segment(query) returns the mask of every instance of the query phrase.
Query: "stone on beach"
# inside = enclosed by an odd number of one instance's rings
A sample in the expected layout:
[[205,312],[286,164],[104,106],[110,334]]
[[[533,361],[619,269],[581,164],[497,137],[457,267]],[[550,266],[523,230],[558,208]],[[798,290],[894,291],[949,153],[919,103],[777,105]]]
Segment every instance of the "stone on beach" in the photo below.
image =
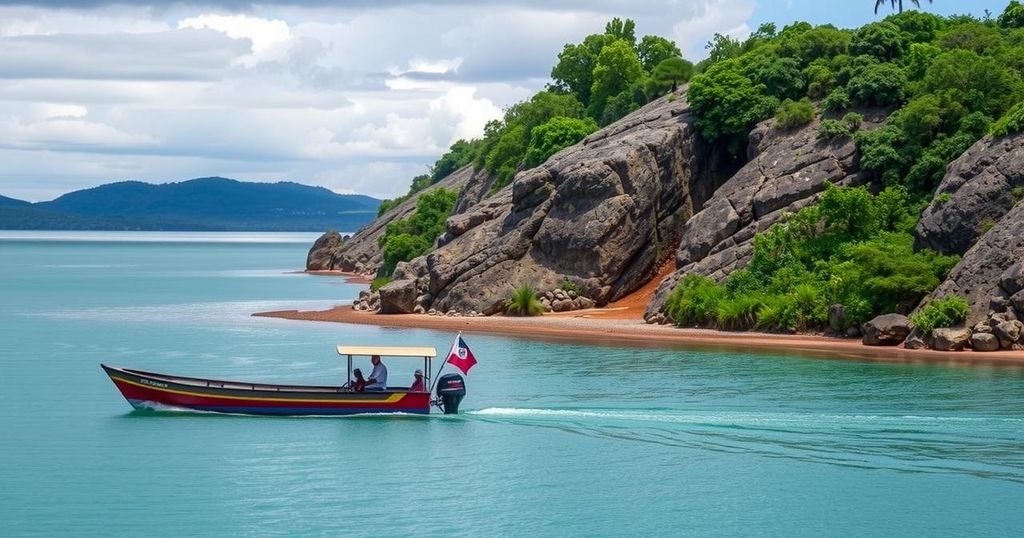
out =
[[863,342],[866,345],[879,346],[894,346],[903,342],[911,331],[911,326],[910,321],[906,316],[899,314],[884,314],[873,319],[865,324],[862,330],[863,334]]

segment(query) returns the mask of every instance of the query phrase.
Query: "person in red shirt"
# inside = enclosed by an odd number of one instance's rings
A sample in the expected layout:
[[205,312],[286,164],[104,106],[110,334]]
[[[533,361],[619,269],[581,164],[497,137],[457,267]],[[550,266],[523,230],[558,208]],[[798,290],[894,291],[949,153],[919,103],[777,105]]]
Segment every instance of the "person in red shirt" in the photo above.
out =
[[356,368],[353,372],[354,379],[349,387],[352,391],[357,392],[361,392],[365,391],[366,381],[360,369]]
[[408,392],[424,392],[425,390],[424,379],[422,370],[417,369],[414,374],[414,381],[410,387]]

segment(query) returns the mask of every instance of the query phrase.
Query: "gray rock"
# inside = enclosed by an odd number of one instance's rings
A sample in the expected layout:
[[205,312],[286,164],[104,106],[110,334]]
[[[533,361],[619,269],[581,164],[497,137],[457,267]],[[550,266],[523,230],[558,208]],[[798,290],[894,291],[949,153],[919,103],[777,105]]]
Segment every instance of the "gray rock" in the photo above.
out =
[[1003,321],[992,327],[992,334],[999,340],[1000,348],[1008,349],[1019,340],[1024,329],[1024,323],[1015,320]]
[[[814,203],[829,182],[851,187],[864,184],[871,178],[858,170],[856,144],[849,138],[833,142],[817,140],[818,120],[790,132],[772,128],[771,121],[761,123],[751,132],[748,153],[751,160],[716,190],[704,206],[694,206],[698,211],[683,226],[676,256],[677,271],[663,280],[647,309],[649,313],[663,310],[665,299],[681,278],[687,274],[705,275],[719,281],[734,270],[746,266],[753,254],[753,238],[758,231],[763,231],[789,214]],[[884,113],[872,112],[868,113],[864,129],[874,128],[884,117]]]
[[1024,289],[1024,264],[1019,262],[1013,264],[1002,273],[1000,277],[1000,286],[1007,296],[1011,296],[1019,292]]
[[859,338],[862,334],[860,328],[854,326],[850,326],[852,327],[847,328],[845,332],[847,338]]
[[[1003,274],[1014,265],[1024,260],[1024,203],[1014,207],[972,246],[966,252],[944,281],[931,296],[940,297],[952,294],[965,296],[971,308],[967,321],[969,326],[985,319],[988,315],[991,298],[1002,294],[1001,282]],[[1024,291],[1019,291],[1009,299],[1017,311],[1024,312]],[[1024,178],[1024,168],[1019,172]]]
[[914,330],[910,334],[904,341],[903,344],[906,349],[926,349],[932,347],[932,341],[930,335],[924,335],[921,331]]
[[[997,222],[1015,206],[1012,191],[1014,187],[1024,186],[1024,132],[1003,138],[985,138],[975,144],[948,166],[947,172],[935,193],[948,195],[948,201],[943,202],[938,197],[922,214],[916,229],[916,246],[929,248],[944,253],[965,254],[985,232],[986,222]],[[1006,265],[1000,269],[1000,273],[1010,266]]]
[[845,317],[845,307],[841,304],[833,304],[829,306],[828,313],[828,318],[829,328],[833,331],[838,333],[843,331],[846,324]]
[[975,332],[971,336],[971,347],[976,351],[983,352],[1000,350],[1000,343],[997,337],[991,333]]
[[595,302],[591,299],[587,297],[580,297],[579,300],[580,305],[580,309],[590,309],[596,306]]
[[395,314],[412,313],[416,306],[416,300],[417,294],[415,281],[410,279],[392,281],[379,289],[380,301],[380,308],[379,310],[381,314]]
[[972,333],[992,333],[992,327],[986,322],[978,322],[972,329]]
[[413,309],[413,313],[418,314],[423,314],[426,312],[425,311],[422,305],[416,305]]
[[563,312],[572,310],[573,308],[572,300],[567,298],[565,299],[556,299],[551,305],[552,310],[555,312]]
[[331,230],[325,233],[315,241],[307,256],[306,267],[306,271],[321,271],[334,269],[334,265],[335,253],[340,249],[344,242],[343,237],[336,231]]
[[971,335],[970,329],[962,328],[935,328],[932,332],[933,349],[940,351],[961,351],[968,345]]
[[909,319],[905,316],[898,314],[885,314],[877,317],[864,324],[862,329],[863,335],[863,342],[865,345],[882,346],[889,345],[894,346],[903,342],[910,332],[911,328]]

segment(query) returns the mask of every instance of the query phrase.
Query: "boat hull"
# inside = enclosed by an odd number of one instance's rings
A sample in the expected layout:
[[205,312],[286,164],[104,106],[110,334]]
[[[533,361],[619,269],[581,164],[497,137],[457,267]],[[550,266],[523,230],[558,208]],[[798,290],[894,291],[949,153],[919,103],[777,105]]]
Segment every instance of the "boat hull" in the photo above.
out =
[[344,415],[374,413],[397,413],[428,414],[430,410],[430,394],[425,392],[388,391],[354,393],[335,387],[277,385],[178,377],[101,365],[111,380],[128,402],[137,409],[179,409],[218,413],[289,416],[298,415]]

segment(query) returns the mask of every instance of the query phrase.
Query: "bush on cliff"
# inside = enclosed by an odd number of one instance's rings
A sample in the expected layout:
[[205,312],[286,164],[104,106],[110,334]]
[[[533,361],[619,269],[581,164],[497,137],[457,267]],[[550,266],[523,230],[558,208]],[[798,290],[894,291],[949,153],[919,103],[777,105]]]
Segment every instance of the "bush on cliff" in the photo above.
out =
[[858,324],[882,313],[897,311],[907,312],[923,297],[934,289],[959,259],[925,250],[913,252],[913,237],[907,232],[914,227],[916,211],[911,209],[906,189],[892,187],[873,197],[865,188],[844,188],[829,186],[823,194],[818,205],[805,208],[755,237],[753,258],[747,268],[733,272],[721,283],[696,275],[685,276],[667,299],[666,311],[681,326],[700,325],[731,329],[753,328],[795,330],[824,327],[830,304],[843,304],[849,325]]
[[556,116],[545,123],[533,128],[525,159],[526,167],[534,167],[541,164],[554,154],[561,150],[578,142],[598,129],[597,124],[591,119],[579,119]]
[[813,105],[809,99],[805,98],[799,101],[795,101],[788,99],[781,104],[775,116],[776,123],[775,124],[776,128],[786,130],[802,126],[812,122],[815,116],[815,110]]
[[384,261],[383,274],[391,274],[399,261],[408,261],[429,251],[437,237],[443,233],[445,221],[450,214],[458,196],[456,192],[440,188],[419,197],[416,210],[410,217],[390,222],[384,232],[378,239],[378,244],[381,248]]
[[543,314],[544,308],[537,297],[535,290],[528,284],[524,284],[514,290],[510,298],[506,300],[505,306],[505,310],[507,314],[519,316],[534,316]]

